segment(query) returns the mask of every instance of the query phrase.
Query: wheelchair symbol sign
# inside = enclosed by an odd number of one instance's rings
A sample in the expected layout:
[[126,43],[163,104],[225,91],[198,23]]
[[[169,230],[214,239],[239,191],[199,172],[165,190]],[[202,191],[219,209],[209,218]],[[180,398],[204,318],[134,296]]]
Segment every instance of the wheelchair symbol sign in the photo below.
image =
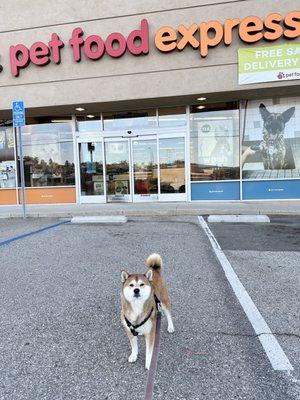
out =
[[13,112],[16,113],[23,113],[24,111],[24,102],[22,101],[14,101],[13,104]]
[[13,123],[14,126],[24,126],[25,124],[25,111],[24,102],[22,101],[13,101],[12,104]]

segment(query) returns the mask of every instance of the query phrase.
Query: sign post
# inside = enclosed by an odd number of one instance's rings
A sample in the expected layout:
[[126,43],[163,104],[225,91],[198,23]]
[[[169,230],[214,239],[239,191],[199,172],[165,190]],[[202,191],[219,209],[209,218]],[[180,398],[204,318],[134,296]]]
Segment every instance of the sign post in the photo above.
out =
[[23,101],[12,101],[13,124],[14,128],[17,134],[19,145],[20,172],[21,181],[22,201],[23,214],[23,218],[26,218],[26,208],[25,185],[24,166],[23,157],[22,140],[21,131],[21,127],[25,125],[25,109]]

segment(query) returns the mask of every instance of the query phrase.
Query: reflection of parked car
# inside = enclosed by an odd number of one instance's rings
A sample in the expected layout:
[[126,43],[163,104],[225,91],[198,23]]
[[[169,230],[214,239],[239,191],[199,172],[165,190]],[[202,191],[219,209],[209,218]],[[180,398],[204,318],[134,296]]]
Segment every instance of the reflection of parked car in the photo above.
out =
[[174,187],[167,183],[162,183],[161,186],[161,192],[164,193],[175,193],[175,191]]

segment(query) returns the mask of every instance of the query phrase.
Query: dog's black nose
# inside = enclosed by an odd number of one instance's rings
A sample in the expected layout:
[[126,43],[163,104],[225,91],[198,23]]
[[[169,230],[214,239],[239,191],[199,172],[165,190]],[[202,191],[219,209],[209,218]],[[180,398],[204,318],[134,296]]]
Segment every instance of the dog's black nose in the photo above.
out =
[[140,290],[141,289],[135,288],[134,291],[135,294],[139,294]]

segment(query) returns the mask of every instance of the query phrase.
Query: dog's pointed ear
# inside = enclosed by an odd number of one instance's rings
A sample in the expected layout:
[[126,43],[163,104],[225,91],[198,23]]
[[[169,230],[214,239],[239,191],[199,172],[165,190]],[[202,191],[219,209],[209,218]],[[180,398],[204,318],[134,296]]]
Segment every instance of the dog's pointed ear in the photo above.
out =
[[153,280],[153,272],[150,268],[146,273],[145,275],[148,280],[151,281]]
[[124,270],[122,270],[121,275],[121,280],[123,284],[125,281],[126,281],[129,276],[128,272]]
[[282,117],[284,118],[284,122],[287,123],[291,118],[294,115],[295,111],[295,107],[292,107],[288,109],[282,113]]
[[265,105],[262,102],[259,107],[259,110],[263,120],[265,121],[266,119],[270,114],[270,113],[267,109]]

